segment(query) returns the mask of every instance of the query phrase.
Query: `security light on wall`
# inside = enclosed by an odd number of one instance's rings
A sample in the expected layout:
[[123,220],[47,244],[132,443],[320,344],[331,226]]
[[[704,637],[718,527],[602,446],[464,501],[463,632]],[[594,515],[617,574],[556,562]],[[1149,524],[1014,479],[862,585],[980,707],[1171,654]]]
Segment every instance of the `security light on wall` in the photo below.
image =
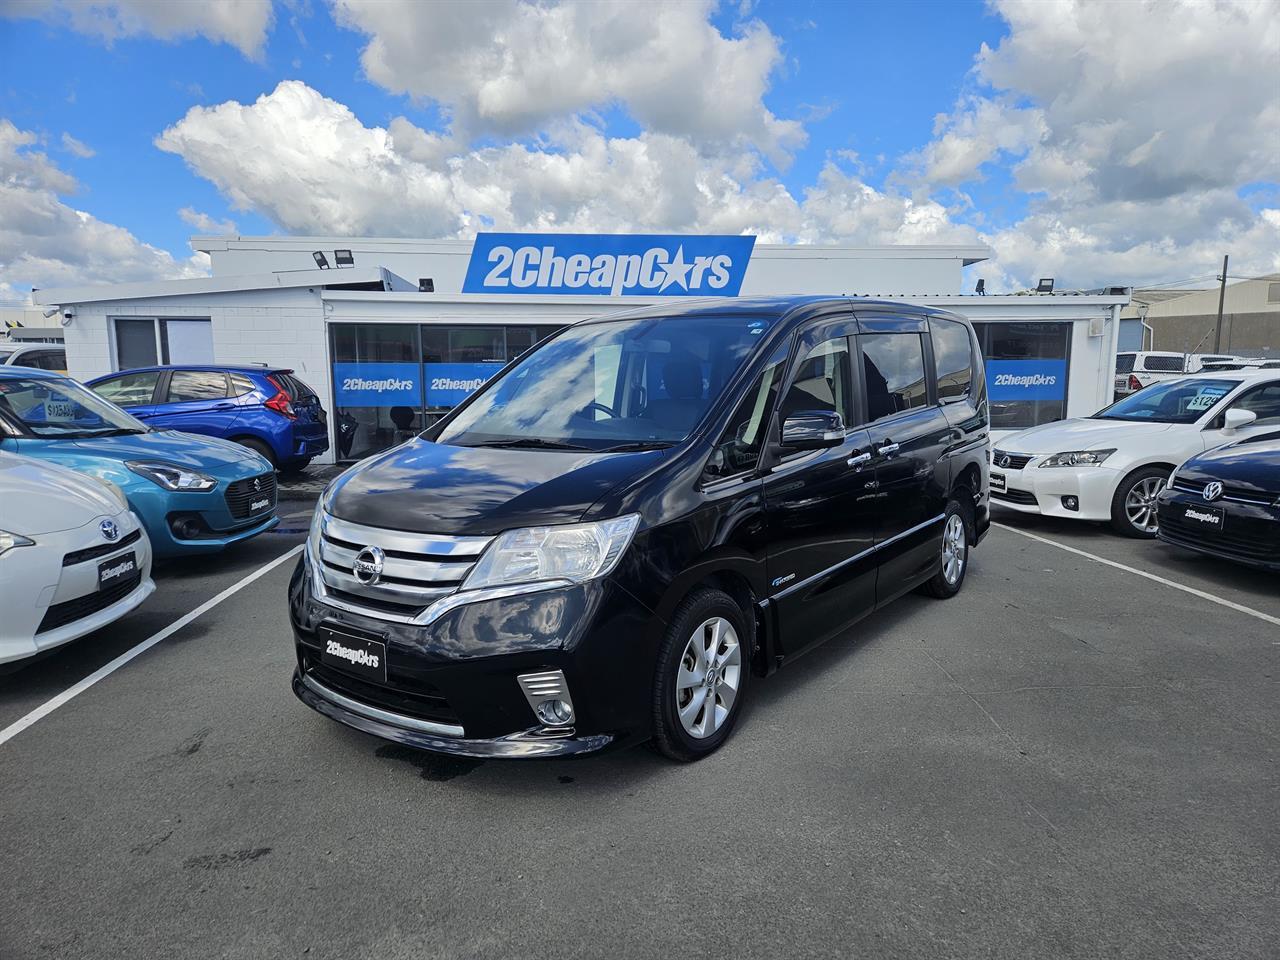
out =
[[323,251],[313,251],[313,257],[316,264],[319,269],[329,269],[329,263]]
[[351,249],[335,249],[334,254],[335,266],[339,268],[350,267],[354,267],[354,259]]
[[1054,278],[1040,278],[1036,290],[1037,293],[1052,293],[1054,288]]

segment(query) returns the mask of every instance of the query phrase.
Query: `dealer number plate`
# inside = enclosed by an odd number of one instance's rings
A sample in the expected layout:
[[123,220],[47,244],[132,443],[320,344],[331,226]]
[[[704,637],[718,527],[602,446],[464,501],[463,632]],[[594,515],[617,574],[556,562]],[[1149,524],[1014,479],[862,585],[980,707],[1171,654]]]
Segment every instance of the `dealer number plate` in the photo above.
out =
[[323,664],[368,680],[386,683],[386,643],[359,634],[338,630],[321,624],[317,629],[317,636],[321,643],[320,659]]
[[1184,508],[1183,519],[1187,522],[1193,524],[1198,528],[1214,531],[1220,531],[1223,527],[1225,520],[1225,511],[1219,507],[1189,505]]
[[98,567],[98,590],[109,589],[127,580],[138,571],[136,556],[133,551],[102,562]]
[[1002,492],[1007,490],[1006,478],[1004,474],[993,472],[990,476],[990,489]]

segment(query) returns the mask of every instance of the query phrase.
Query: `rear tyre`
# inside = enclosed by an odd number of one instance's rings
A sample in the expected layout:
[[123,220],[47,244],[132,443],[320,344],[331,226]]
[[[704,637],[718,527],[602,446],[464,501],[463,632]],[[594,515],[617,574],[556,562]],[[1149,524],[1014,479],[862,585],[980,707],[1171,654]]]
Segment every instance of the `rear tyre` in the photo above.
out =
[[254,438],[239,438],[235,441],[243,446],[256,452],[268,460],[274,470],[278,467],[274,452],[268,445],[261,441]]
[[1113,497],[1111,508],[1111,527],[1123,536],[1149,540],[1155,536],[1157,529],[1156,501],[1169,476],[1169,471],[1161,467],[1150,466],[1136,470],[1121,481]]
[[963,585],[967,573],[970,543],[974,527],[971,508],[962,500],[950,500],[947,505],[943,525],[940,568],[936,574],[922,585],[921,592],[937,599],[947,599],[959,593]]
[[660,647],[653,688],[652,713],[654,732],[653,746],[666,757],[681,762],[692,762],[713,753],[728,739],[742,710],[749,682],[752,637],[741,609],[729,595],[717,589],[700,588],[691,593],[676,610]]

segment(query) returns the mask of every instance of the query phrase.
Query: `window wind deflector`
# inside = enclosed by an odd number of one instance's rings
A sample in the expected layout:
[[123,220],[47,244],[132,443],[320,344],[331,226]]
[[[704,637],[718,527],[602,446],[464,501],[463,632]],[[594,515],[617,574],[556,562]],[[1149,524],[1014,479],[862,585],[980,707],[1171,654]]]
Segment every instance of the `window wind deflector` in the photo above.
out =
[[583,445],[532,437],[477,442],[458,445],[481,448],[516,448],[558,450],[575,450],[588,451],[592,449]]

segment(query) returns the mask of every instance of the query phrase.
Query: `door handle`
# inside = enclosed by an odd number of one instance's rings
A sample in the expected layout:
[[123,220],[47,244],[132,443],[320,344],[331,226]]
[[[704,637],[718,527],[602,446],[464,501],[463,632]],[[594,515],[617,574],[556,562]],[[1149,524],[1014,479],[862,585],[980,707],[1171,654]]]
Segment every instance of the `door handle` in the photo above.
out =
[[235,404],[227,402],[215,404],[214,409],[219,410],[224,410],[233,409],[235,406]]
[[899,447],[899,443],[888,443],[877,448],[877,453],[881,455],[888,455],[898,451]]
[[852,467],[861,465],[867,463],[871,460],[871,454],[868,452],[863,452],[847,459],[846,464]]

